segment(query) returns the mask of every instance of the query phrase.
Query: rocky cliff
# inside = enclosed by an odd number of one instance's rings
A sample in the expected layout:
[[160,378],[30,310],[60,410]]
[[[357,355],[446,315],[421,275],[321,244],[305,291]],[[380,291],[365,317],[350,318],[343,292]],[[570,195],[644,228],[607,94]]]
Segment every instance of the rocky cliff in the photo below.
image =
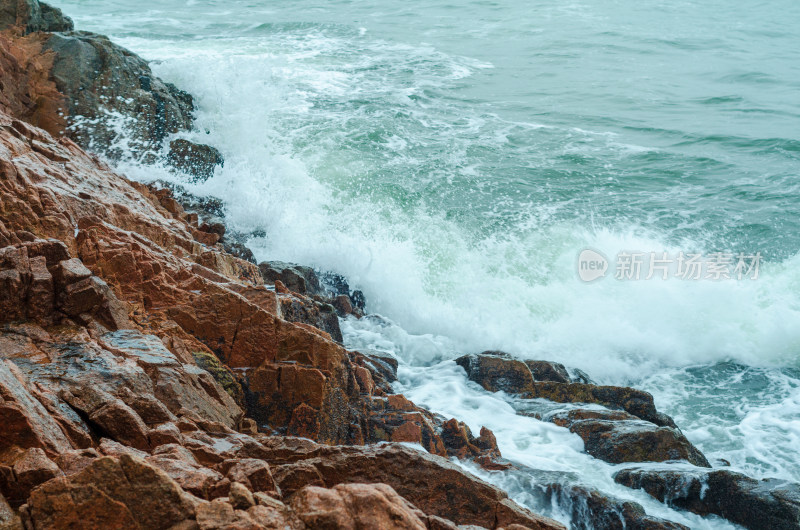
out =
[[[130,181],[103,162],[116,156],[114,131],[101,118],[112,114],[125,120],[142,156],[163,156],[180,170],[205,179],[222,160],[214,148],[175,141],[165,156],[172,133],[191,128],[192,97],[153,76],[146,62],[102,36],[76,31],[62,12],[33,0],[1,0],[0,7],[0,377],[0,528],[384,528],[564,528],[514,503],[503,491],[467,473],[449,459],[467,459],[488,470],[527,472],[502,459],[493,434],[485,428],[476,434],[457,419],[437,416],[392,391],[398,363],[384,353],[348,351],[341,343],[338,316],[361,317],[365,300],[340,277],[326,283],[310,268],[277,262],[254,263],[251,252],[226,236],[216,205],[170,189]],[[571,430],[584,439],[587,453],[612,463],[684,460],[705,468],[709,463],[667,416],[657,411],[649,394],[632,389],[598,386],[554,363],[515,360],[497,351],[458,359],[468,377],[491,391],[503,390],[537,402],[593,404],[557,413],[526,412]],[[541,494],[573,507],[588,527],[677,528],[681,525],[647,516],[641,507],[554,479],[541,485]],[[749,488],[741,501],[780,506],[779,523],[798,523],[790,496],[761,498]],[[648,475],[647,484],[632,472],[617,478],[620,483],[647,490],[658,479]],[[692,498],[691,511],[726,515],[724,501],[706,508]]]

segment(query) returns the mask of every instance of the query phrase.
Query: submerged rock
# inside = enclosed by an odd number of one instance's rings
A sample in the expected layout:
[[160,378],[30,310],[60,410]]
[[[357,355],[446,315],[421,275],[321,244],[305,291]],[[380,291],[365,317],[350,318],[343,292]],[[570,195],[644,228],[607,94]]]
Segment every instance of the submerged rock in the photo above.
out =
[[570,514],[572,519],[571,527],[577,530],[587,530],[599,528],[607,530],[689,530],[684,525],[647,515],[644,509],[640,504],[629,501],[622,501],[602,494],[595,490],[581,486],[552,483],[544,487],[545,496],[551,497],[552,501]]
[[777,479],[766,479],[759,481],[729,470],[699,471],[686,471],[666,469],[646,469],[633,468],[620,471],[613,476],[616,482],[635,489],[642,489],[655,498],[672,506],[702,515],[714,514],[751,529],[764,529],[786,530],[800,528],[800,484]]

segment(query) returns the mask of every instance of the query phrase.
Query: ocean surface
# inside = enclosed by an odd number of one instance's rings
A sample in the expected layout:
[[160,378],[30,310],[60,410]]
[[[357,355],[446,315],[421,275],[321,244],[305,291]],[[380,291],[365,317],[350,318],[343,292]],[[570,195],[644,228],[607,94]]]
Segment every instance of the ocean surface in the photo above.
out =
[[[230,227],[253,235],[248,242],[259,259],[293,261],[340,273],[365,293],[372,318],[342,322],[347,346],[391,351],[401,362],[399,391],[427,408],[494,431],[505,457],[536,469],[576,475],[576,482],[643,504],[648,512],[698,528],[730,528],[724,521],[673,511],[642,494],[613,484],[614,467],[586,456],[580,438],[554,425],[515,415],[513,397],[486,392],[468,380],[451,359],[463,354],[498,348],[521,358],[556,360],[581,369],[600,383],[631,385],[653,393],[659,409],[673,416],[688,437],[718,466],[720,458],[752,476],[800,480],[800,52],[800,2],[608,0],[389,1],[53,0],[83,29],[104,33],[151,61],[156,74],[195,95],[197,107],[196,131],[182,136],[219,147],[227,162],[209,181],[194,185],[158,166],[119,165],[133,179],[181,181],[193,192],[223,197]],[[619,252],[761,256],[757,279],[615,279]],[[535,509],[569,522],[565,507],[537,500],[535,474],[527,481],[501,473],[478,472]],[[589,247],[609,258],[608,276],[587,284],[578,276],[578,255]]]

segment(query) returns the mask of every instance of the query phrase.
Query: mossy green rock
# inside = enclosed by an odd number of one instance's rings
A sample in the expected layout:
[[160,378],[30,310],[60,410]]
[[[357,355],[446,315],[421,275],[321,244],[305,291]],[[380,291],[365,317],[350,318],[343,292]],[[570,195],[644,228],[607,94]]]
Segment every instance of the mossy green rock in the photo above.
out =
[[199,351],[192,353],[194,359],[198,366],[210,373],[213,377],[236,402],[243,408],[245,407],[244,394],[243,390],[240,384],[236,379],[232,371],[226,366],[213,354]]

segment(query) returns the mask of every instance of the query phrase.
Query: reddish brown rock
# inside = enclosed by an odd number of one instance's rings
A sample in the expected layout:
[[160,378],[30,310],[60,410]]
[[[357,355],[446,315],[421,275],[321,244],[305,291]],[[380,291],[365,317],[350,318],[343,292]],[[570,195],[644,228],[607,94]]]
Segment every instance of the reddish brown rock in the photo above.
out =
[[0,432],[0,454],[11,447],[18,446],[23,448],[34,447],[42,448],[54,454],[62,452],[71,448],[71,444],[57,423],[39,401],[33,397],[17,376],[18,372],[14,364],[6,360],[0,360],[0,424],[4,425]]
[[274,476],[285,496],[299,490],[303,480],[321,480],[326,488],[343,483],[385,483],[394,488],[398,493],[425,513],[448,519],[457,524],[474,524],[495,529],[496,518],[501,515],[505,524],[519,523],[532,528],[563,528],[558,523],[535,515],[513,503],[509,504],[504,492],[468,474],[447,460],[398,445],[367,446],[363,448],[333,447],[314,445],[287,451],[280,439],[264,439],[265,444],[271,447],[269,461],[276,463],[285,462],[274,470]]
[[46,456],[45,452],[39,448],[30,448],[16,455],[13,461],[8,461],[10,469],[4,466],[4,470],[0,474],[0,491],[12,506],[17,508],[25,502],[33,488],[55,477],[63,474],[56,464]]
[[164,473],[138,459],[123,455],[118,458],[104,457],[97,460],[81,472],[67,477],[56,478],[34,490],[28,502],[30,520],[36,528],[65,528],[74,526],[97,528],[166,528],[194,518],[194,507],[178,485]]
[[292,497],[291,506],[301,519],[309,528],[355,530],[377,528],[389,530],[427,530],[423,520],[425,516],[404,499],[397,494],[394,489],[385,484],[346,484],[327,489],[311,486],[305,487]]
[[242,484],[238,482],[233,482],[230,487],[229,494],[229,498],[232,505],[235,509],[242,510],[247,510],[255,505],[255,501],[251,492]]
[[70,475],[81,471],[90,465],[99,455],[95,449],[91,448],[90,449],[74,450],[66,451],[60,454],[55,458],[55,462],[65,475]]
[[192,463],[182,459],[174,458],[169,455],[162,454],[151,456],[146,458],[146,462],[156,467],[165,473],[185,490],[202,499],[209,499],[214,488],[223,478],[221,474],[200,465],[196,461]]
[[[460,522],[493,525],[497,516],[509,524],[550,525],[505,501],[503,493],[472,478],[446,462],[422,464],[414,460],[392,462],[385,449],[365,448],[344,456],[324,456],[329,468],[315,458],[284,461],[273,469],[261,465],[275,451],[232,429],[243,427],[241,404],[246,404],[259,427],[270,432],[295,432],[325,443],[360,443],[399,439],[414,440],[437,454],[448,454],[438,431],[442,421],[401,396],[375,397],[390,394],[398,363],[388,356],[350,353],[336,343],[336,315],[301,269],[307,293],[267,289],[258,267],[224,252],[215,240],[223,232],[208,225],[201,230],[196,216],[188,215],[173,193],[129,182],[67,139],[60,140],[0,112],[0,309],[14,331],[0,331],[4,358],[0,362],[0,459],[3,477],[15,471],[9,464],[28,448],[37,448],[59,465],[34,468],[58,475],[33,490],[23,516],[34,527],[165,528],[169,527],[284,526],[302,528],[299,516],[280,502],[249,493],[283,494],[276,481],[293,493],[308,485],[333,487],[342,482],[364,482],[366,474],[381,476],[425,504],[431,513],[414,512],[423,524],[448,526],[445,515],[458,515]],[[366,494],[337,492],[354,520],[379,521],[409,507],[408,501],[368,486]],[[95,46],[113,52],[107,42],[84,36],[58,38],[35,36],[26,41],[12,78],[22,80],[44,40],[59,57],[69,47]],[[463,447],[492,450],[491,436],[473,437],[467,430]],[[78,105],[96,96],[97,78],[92,78]],[[197,358],[220,360],[217,374],[199,365]],[[154,81],[138,79],[144,100],[154,91]],[[57,57],[41,67],[45,82]],[[30,119],[33,106],[22,105],[19,110]],[[350,469],[353,476],[336,470],[340,464]],[[289,451],[303,453],[303,441]],[[216,501],[206,503],[185,492]],[[99,77],[114,75],[104,68]],[[4,91],[0,103],[11,97]]]
[[148,436],[152,448],[164,445],[175,444],[179,445],[183,442],[183,438],[179,429],[174,423],[164,423],[150,430]]
[[[526,363],[512,358],[503,352],[486,352],[479,355],[469,355],[456,359],[456,363],[464,368],[469,379],[475,381],[487,390],[494,392],[502,390],[528,399],[541,398],[560,403],[592,403],[615,409],[620,409],[659,426],[676,427],[673,420],[668,416],[657,411],[651,394],[633,388],[609,386],[601,386],[583,383],[547,381],[536,381]],[[556,370],[550,367],[551,374]],[[559,379],[552,376],[547,379]]]
[[621,411],[611,411],[574,409],[567,412],[557,414],[550,419],[556,424],[567,427],[584,440],[586,452],[595,457],[612,463],[635,462],[660,462],[674,460],[685,460],[700,467],[711,467],[706,458],[677,428],[661,427]]
[[138,415],[129,407],[120,401],[105,404],[91,414],[90,419],[117,441],[143,451],[150,451],[150,444],[147,434],[148,428]]
[[261,492],[279,496],[280,492],[275,483],[269,465],[263,460],[251,458],[243,458],[224,462],[218,467],[221,469],[227,469],[226,476],[233,482],[238,482],[244,484],[251,492]]

